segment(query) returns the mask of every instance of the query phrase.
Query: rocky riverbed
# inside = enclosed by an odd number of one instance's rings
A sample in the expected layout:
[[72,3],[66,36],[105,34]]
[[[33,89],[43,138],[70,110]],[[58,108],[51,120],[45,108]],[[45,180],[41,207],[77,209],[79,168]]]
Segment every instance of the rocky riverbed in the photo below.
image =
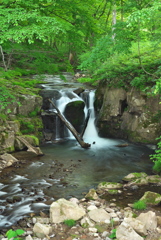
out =
[[[68,200],[62,198],[55,201],[50,205],[50,208],[48,213],[41,211],[38,217],[32,213],[30,216],[19,221],[16,226],[12,226],[12,230],[20,229],[24,230],[23,238],[26,240],[37,240],[41,239],[46,240],[59,240],[63,239],[68,240],[107,240],[111,239],[124,240],[161,240],[161,213],[159,207],[161,200],[161,195],[150,191],[147,191],[141,199],[146,203],[146,209],[142,210],[135,210],[133,204],[129,204],[125,207],[120,207],[116,198],[116,196],[120,196],[123,192],[127,191],[127,198],[130,189],[134,191],[137,195],[137,189],[144,185],[160,186],[161,182],[160,176],[155,175],[149,176],[144,173],[131,173],[123,179],[123,183],[116,183],[104,182],[99,184],[97,189],[91,189],[82,199],[72,198]],[[109,200],[103,198],[104,194],[111,196]],[[1,234],[1,239],[5,240],[5,231]]]

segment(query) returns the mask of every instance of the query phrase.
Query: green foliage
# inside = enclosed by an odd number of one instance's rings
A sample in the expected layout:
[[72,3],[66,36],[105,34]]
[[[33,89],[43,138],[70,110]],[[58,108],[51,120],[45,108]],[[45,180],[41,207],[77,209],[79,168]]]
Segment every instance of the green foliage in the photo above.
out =
[[146,209],[147,206],[146,205],[145,201],[141,200],[138,201],[133,204],[133,208],[137,210],[142,210]]
[[[91,67],[89,70],[90,75],[92,75],[93,82],[100,80],[106,80],[107,84],[113,87],[122,87],[126,89],[130,87],[130,86],[135,87],[143,91],[150,92],[151,94],[155,91],[159,92],[160,86],[160,80],[158,79],[161,75],[161,71],[159,71],[161,62],[160,63],[161,56],[161,52],[157,50],[161,47],[161,45],[157,45],[157,49],[154,49],[154,45],[149,41],[145,41],[140,43],[142,49],[142,53],[141,55],[142,59],[142,63],[145,70],[149,72],[149,75],[144,71],[140,65],[138,58],[138,54],[137,43],[133,43],[129,53],[114,53],[110,56],[109,56],[107,60],[97,65],[91,63]],[[86,70],[88,70],[88,66],[87,68]]]
[[116,229],[112,229],[112,233],[110,234],[109,238],[114,239],[116,239]]
[[38,112],[39,112],[39,108],[36,108],[35,110],[29,113],[29,117],[33,117],[37,116]]
[[0,107],[0,111],[6,109],[7,106],[11,103],[15,101],[15,97],[8,88],[4,86],[0,86],[0,103],[1,103]]
[[95,79],[94,78],[86,77],[80,77],[82,78],[78,78],[78,82],[83,83],[88,83],[92,85],[96,85],[97,83]]
[[7,119],[7,115],[2,113],[0,113],[0,119],[4,121]]
[[154,164],[153,168],[154,172],[161,174],[161,137],[160,137],[156,140],[160,140],[159,141],[157,145],[157,149],[156,149],[154,154],[150,155],[150,159],[153,160]]
[[76,225],[76,221],[72,219],[66,219],[68,220],[64,220],[64,224],[70,227],[74,227],[72,226]]
[[22,239],[18,236],[20,236],[26,231],[19,229],[18,229],[14,231],[11,229],[7,231],[6,234],[6,235],[8,239],[18,240]]
[[24,134],[26,134],[34,132],[35,128],[33,124],[31,122],[23,121],[25,120],[20,120],[21,127],[20,128],[21,132]]

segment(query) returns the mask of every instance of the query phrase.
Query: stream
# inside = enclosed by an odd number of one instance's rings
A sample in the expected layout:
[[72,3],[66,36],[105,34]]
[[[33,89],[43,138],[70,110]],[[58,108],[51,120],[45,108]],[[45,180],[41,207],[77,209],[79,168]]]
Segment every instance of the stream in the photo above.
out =
[[[0,179],[0,229],[9,228],[25,216],[29,216],[30,213],[40,214],[40,211],[47,212],[49,211],[49,207],[52,202],[60,198],[64,198],[68,199],[72,197],[83,198],[84,194],[88,192],[89,189],[96,188],[99,183],[107,181],[119,182],[123,177],[131,172],[146,172],[147,174],[151,174],[152,163],[149,159],[149,155],[153,152],[148,146],[130,143],[120,139],[112,139],[100,138],[94,125],[95,114],[91,114],[88,126],[84,135],[84,141],[91,144],[91,148],[84,150],[70,134],[60,141],[59,142],[49,141],[42,144],[41,149],[44,154],[42,157],[35,156],[33,153],[29,153],[24,151],[12,154],[19,159],[21,159],[21,162],[14,166],[3,170]],[[57,82],[50,76],[49,83],[43,85],[44,88],[49,89],[54,88],[51,82]],[[128,143],[128,147],[120,147],[117,145]],[[57,76],[57,80],[60,86],[60,80]],[[93,103],[89,107],[93,109]],[[69,83],[64,83],[66,87]]]

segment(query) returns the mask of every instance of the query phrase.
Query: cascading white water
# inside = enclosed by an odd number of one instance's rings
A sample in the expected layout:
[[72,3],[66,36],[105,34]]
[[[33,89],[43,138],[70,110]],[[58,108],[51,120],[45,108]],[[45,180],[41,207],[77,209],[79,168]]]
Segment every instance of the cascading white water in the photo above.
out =
[[[58,100],[52,99],[53,103],[54,101],[56,105],[60,112],[64,115],[65,107],[66,109],[67,104],[71,102],[80,100],[83,101],[79,96],[72,91],[65,90],[61,90],[59,93],[61,94],[61,96]],[[56,124],[55,129],[56,127],[55,134],[56,132],[55,139],[55,140],[59,140],[61,138],[60,129],[60,120],[57,115],[56,118]],[[70,138],[74,138],[71,132],[70,133],[69,128],[68,130],[64,124],[64,137]],[[55,113],[55,110],[51,104],[50,106],[50,111],[54,111]]]
[[95,126],[95,116],[94,103],[95,93],[94,91],[90,91],[88,97],[88,103],[87,105],[89,106],[86,112],[90,111],[90,115],[87,127],[86,128],[84,135],[84,138],[88,138],[87,137],[92,139],[94,142],[95,138],[98,138],[98,134]]

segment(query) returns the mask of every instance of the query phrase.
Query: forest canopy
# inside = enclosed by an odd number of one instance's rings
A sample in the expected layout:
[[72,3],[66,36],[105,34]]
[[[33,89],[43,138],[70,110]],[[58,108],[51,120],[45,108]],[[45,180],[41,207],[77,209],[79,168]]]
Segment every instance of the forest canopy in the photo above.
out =
[[[158,0],[140,0],[136,1],[130,0],[56,0],[14,0],[0,0],[0,10],[1,32],[0,37],[1,67],[6,70],[15,68],[24,69],[29,69],[36,73],[49,73],[53,74],[58,72],[80,70],[88,72],[89,76],[87,79],[82,79],[82,81],[92,82],[95,84],[100,80],[106,79],[112,85],[128,87],[130,85],[138,87],[142,90],[156,85],[154,92],[160,91],[160,51],[161,27],[160,23],[161,11],[161,2]],[[125,80],[125,74],[129,78]]]

